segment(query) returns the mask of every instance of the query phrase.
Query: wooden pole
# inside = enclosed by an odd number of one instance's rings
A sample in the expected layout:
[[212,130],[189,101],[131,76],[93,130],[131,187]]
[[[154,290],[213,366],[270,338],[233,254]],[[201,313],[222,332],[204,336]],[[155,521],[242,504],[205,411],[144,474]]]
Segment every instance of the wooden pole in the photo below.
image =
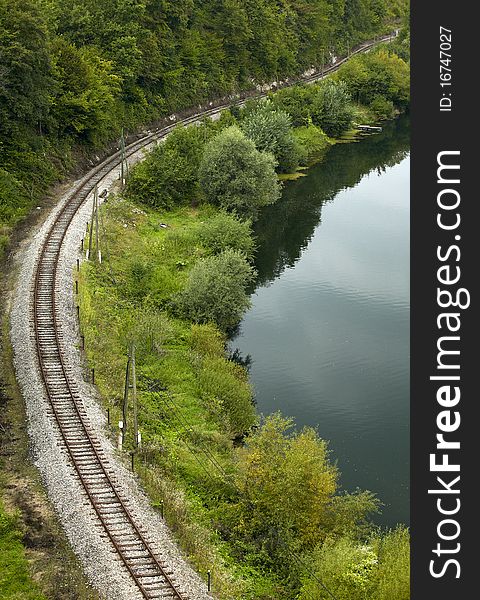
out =
[[100,244],[99,239],[99,217],[98,215],[99,211],[98,192],[98,188],[99,187],[95,186],[94,196],[95,204],[95,217],[96,239],[96,248],[99,264],[102,261]]
[[95,212],[95,193],[92,202],[92,210],[90,223],[89,234],[89,243],[86,255],[86,259],[89,260],[91,253],[92,249],[93,235],[94,218]]
[[125,380],[124,394],[123,403],[123,417],[122,440],[122,444],[125,440],[126,431],[127,427],[128,405],[129,384],[130,374],[130,353],[129,351],[127,362]]
[[[103,214],[104,213],[100,212],[100,225],[101,245],[103,246],[104,250],[104,254],[108,263],[110,260],[110,255],[108,247],[107,237],[106,230],[103,218]],[[110,271],[112,270],[111,263],[110,265]]]
[[133,402],[134,424],[134,438],[135,448],[137,449],[139,444],[138,435],[138,425],[137,402],[136,377],[135,358],[135,347],[136,346],[132,345],[131,355],[132,365],[132,394]]
[[125,158],[125,145],[124,134],[124,130],[122,127],[121,134],[121,186],[123,187],[125,180],[125,168],[124,164]]

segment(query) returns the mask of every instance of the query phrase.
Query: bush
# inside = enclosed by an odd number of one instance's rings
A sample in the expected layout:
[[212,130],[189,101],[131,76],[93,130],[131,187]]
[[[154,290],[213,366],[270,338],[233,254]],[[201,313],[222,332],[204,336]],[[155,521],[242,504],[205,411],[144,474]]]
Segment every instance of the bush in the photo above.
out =
[[375,549],[378,556],[378,566],[375,573],[375,592],[372,596],[372,600],[410,600],[410,537],[408,529],[403,526],[399,526],[394,530],[390,531],[383,535],[375,536],[371,543]]
[[23,215],[25,208],[28,204],[28,199],[19,181],[10,173],[0,167],[0,222],[13,222]]
[[222,211],[215,216],[199,226],[198,231],[198,237],[203,245],[214,254],[218,254],[227,249],[237,250],[244,254],[248,259],[252,259],[255,251],[255,243],[252,236],[251,221],[242,221],[232,215]]
[[219,358],[224,357],[225,351],[225,341],[224,337],[218,329],[212,324],[208,323],[209,324],[193,324],[191,327],[189,342],[190,348],[196,353],[202,356],[215,357]]
[[409,100],[410,73],[407,63],[395,54],[384,48],[358,56],[345,63],[339,70],[336,76],[339,80],[344,82],[354,99],[366,105],[379,96],[391,102],[400,109],[404,109],[408,106]]
[[372,101],[369,106],[369,107],[375,114],[378,118],[384,120],[393,118],[395,114],[395,108],[392,101],[388,100],[382,96],[376,96]]
[[271,93],[269,97],[275,109],[286,112],[291,118],[293,126],[298,127],[309,124],[310,118],[310,110],[313,102],[314,88],[310,86],[300,86],[296,86],[282,89],[274,93]]
[[312,109],[312,120],[314,124],[319,126],[330,136],[337,137],[350,127],[353,117],[353,108],[351,102],[351,96],[345,83],[329,80],[317,87],[318,91],[315,98]]
[[305,578],[298,600],[326,600],[331,598],[331,594],[317,583],[320,579],[337,600],[364,600],[372,598],[371,594],[374,584],[373,578],[377,562],[377,556],[371,546],[360,544],[349,538],[345,537],[338,540],[331,539],[318,546],[313,555],[313,572],[316,576]]
[[206,358],[203,363],[203,367],[198,376],[198,391],[201,398],[212,412],[221,420],[226,420],[225,425],[233,437],[241,436],[253,426],[256,420],[256,412],[252,400],[252,392],[244,371],[240,366],[223,358]]
[[220,254],[200,260],[195,264],[190,273],[185,288],[174,297],[174,303],[179,314],[183,317],[191,320],[196,323],[202,323],[215,322],[222,330],[227,330],[238,324],[244,312],[250,305],[250,301],[246,291],[247,286],[254,278],[255,271],[248,263],[244,255],[237,251],[228,249]]
[[325,543],[318,545],[313,554],[310,574],[304,578],[299,600],[326,600],[332,598],[327,591],[318,586],[319,578],[339,600],[410,600],[410,542],[408,528],[399,525],[395,530],[377,534],[371,538],[367,544],[358,542],[348,535],[337,539],[329,538]]
[[278,170],[281,172],[291,172],[295,171],[299,163],[299,151],[294,137],[292,133],[292,125],[290,116],[282,110],[275,109],[271,101],[267,100],[259,105],[257,109],[250,113],[241,123],[241,128],[248,138],[254,142],[257,149],[265,152],[269,152],[275,156],[278,164]]
[[133,199],[158,208],[169,209],[175,206],[188,204],[198,200],[200,193],[198,182],[198,171],[206,141],[211,131],[207,126],[177,127],[161,144],[148,155],[146,159],[134,168],[128,181],[125,195]]
[[301,159],[302,165],[306,163],[310,157],[318,156],[329,147],[330,143],[325,133],[318,127],[312,124],[300,127],[294,130],[294,134],[297,140],[297,142],[301,150]]
[[207,144],[200,167],[199,176],[200,183],[207,198],[211,203],[230,211],[235,211],[241,214],[253,216],[257,214],[260,207],[276,202],[280,194],[280,187],[275,172],[275,159],[271,154],[259,152],[252,141],[248,139],[237,127],[233,126],[221,132]]
[[239,468],[237,484],[241,491],[237,513],[227,527],[233,529],[233,535],[240,543],[257,546],[257,552],[267,548],[265,560],[282,563],[281,557],[288,554],[288,545],[293,543],[295,550],[300,551],[314,545],[324,536],[323,527],[325,513],[337,486],[338,471],[329,460],[327,446],[310,427],[286,436],[293,423],[277,413],[268,417],[260,429],[247,438],[245,447],[239,450],[238,463]]

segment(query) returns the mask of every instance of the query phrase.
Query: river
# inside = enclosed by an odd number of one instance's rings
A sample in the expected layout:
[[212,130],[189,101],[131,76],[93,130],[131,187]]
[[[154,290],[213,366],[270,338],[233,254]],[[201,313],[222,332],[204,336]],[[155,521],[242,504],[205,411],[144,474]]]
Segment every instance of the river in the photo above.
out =
[[259,247],[257,257],[258,280],[252,294],[252,307],[245,316],[231,346],[252,359],[250,372],[259,411],[265,414],[278,410],[294,418],[297,426],[315,426],[322,438],[329,440],[333,458],[338,463],[343,488],[352,491],[357,487],[375,492],[384,504],[381,515],[375,521],[388,526],[409,522],[409,118],[405,116],[385,126],[382,133],[369,136],[361,142],[337,145],[330,150],[323,162],[311,168],[305,178],[286,183],[281,200],[263,212],[255,227]]

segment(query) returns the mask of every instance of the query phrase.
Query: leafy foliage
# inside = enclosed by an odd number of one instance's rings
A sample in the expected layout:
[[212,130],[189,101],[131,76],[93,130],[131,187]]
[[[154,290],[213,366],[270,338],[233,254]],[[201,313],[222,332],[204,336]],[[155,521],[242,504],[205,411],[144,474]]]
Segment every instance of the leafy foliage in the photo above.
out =
[[405,61],[384,47],[369,53],[357,56],[343,65],[334,76],[344,83],[354,99],[366,105],[377,102],[379,98],[401,109],[405,109],[409,101],[409,68]]
[[240,220],[233,215],[223,211],[221,211],[213,217],[199,226],[198,231],[198,236],[203,245],[211,250],[212,253],[217,254],[227,249],[237,250],[248,258],[252,260],[255,249],[255,243],[252,236],[251,221]]
[[372,581],[377,562],[377,556],[370,546],[343,536],[338,540],[330,539],[318,547],[314,553],[313,566],[315,577],[311,577],[306,580],[299,596],[299,600],[325,600],[332,597],[328,591],[318,585],[317,578],[321,580],[324,584],[334,595],[339,600],[366,600],[371,598],[372,586]]
[[353,113],[351,103],[351,97],[346,84],[343,81],[337,82],[329,80],[318,87],[318,92],[314,99],[312,109],[312,120],[314,124],[320,126],[323,131],[329,135],[335,137],[341,134],[350,127],[353,117]]
[[279,172],[292,172],[298,167],[299,159],[299,150],[292,132],[291,125],[291,118],[287,113],[281,110],[275,109],[271,101],[268,100],[259,104],[257,109],[250,113],[241,123],[241,128],[245,135],[254,142],[257,149],[261,151],[271,153],[276,158]]
[[250,140],[236,127],[232,126],[219,133],[216,137],[207,144],[199,171],[199,180],[208,201],[227,210],[234,211],[242,215],[255,216],[261,206],[273,203],[280,196],[280,187],[275,174],[275,160],[272,154],[260,152],[255,148],[255,144]]
[[330,538],[324,543],[316,548],[312,558],[312,575],[306,576],[298,600],[325,600],[332,596],[317,583],[319,578],[339,600],[410,600],[410,538],[408,530],[403,526],[398,526],[395,530],[374,534],[365,544],[346,536],[338,539]]
[[139,202],[159,208],[171,208],[177,205],[184,205],[192,202],[197,199],[199,193],[198,182],[198,171],[205,143],[209,136],[209,129],[205,127],[190,126],[177,128],[162,142],[133,170],[127,186],[126,194]]
[[183,290],[178,293],[174,301],[179,314],[196,323],[214,322],[223,330],[234,327],[240,320],[243,313],[251,304],[246,292],[247,285],[254,279],[254,270],[248,263],[244,255],[238,251],[227,249],[219,254],[198,261],[191,270],[188,280]]
[[308,126],[299,127],[294,130],[294,135],[300,150],[300,161],[304,164],[308,163],[308,158],[318,156],[330,146],[330,141],[324,132],[318,127],[312,124]]
[[286,436],[286,432],[292,427],[292,422],[278,414],[268,417],[258,432],[249,437],[245,448],[239,451],[239,467],[238,484],[241,491],[238,507],[240,513],[236,530],[239,535],[253,542],[257,541],[263,548],[278,555],[284,553],[282,546],[277,539],[294,540],[298,548],[305,548],[322,538],[322,528],[329,503],[337,488],[338,471],[329,461],[327,445],[310,427]]
[[254,425],[257,419],[254,406],[252,402],[252,391],[245,378],[245,372],[241,367],[230,361],[226,361],[221,357],[209,357],[204,360],[197,379],[198,392],[201,399],[222,424],[232,437],[240,437]]

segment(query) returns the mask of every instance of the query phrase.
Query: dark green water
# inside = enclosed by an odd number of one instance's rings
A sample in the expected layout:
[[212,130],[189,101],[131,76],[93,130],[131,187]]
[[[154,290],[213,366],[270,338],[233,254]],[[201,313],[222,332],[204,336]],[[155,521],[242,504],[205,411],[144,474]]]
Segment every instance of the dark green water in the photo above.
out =
[[265,414],[278,410],[295,418],[297,424],[316,426],[321,436],[331,442],[330,448],[342,474],[341,485],[350,491],[358,487],[376,492],[385,505],[378,521],[388,525],[409,521],[409,123],[405,116],[385,127],[383,133],[371,136],[359,143],[338,145],[329,152],[325,161],[310,170],[307,177],[286,184],[282,199],[264,213],[256,228],[259,245],[257,264],[259,275],[257,286],[252,296],[253,306],[242,322],[240,332],[231,345],[252,358],[251,376],[260,412]]

